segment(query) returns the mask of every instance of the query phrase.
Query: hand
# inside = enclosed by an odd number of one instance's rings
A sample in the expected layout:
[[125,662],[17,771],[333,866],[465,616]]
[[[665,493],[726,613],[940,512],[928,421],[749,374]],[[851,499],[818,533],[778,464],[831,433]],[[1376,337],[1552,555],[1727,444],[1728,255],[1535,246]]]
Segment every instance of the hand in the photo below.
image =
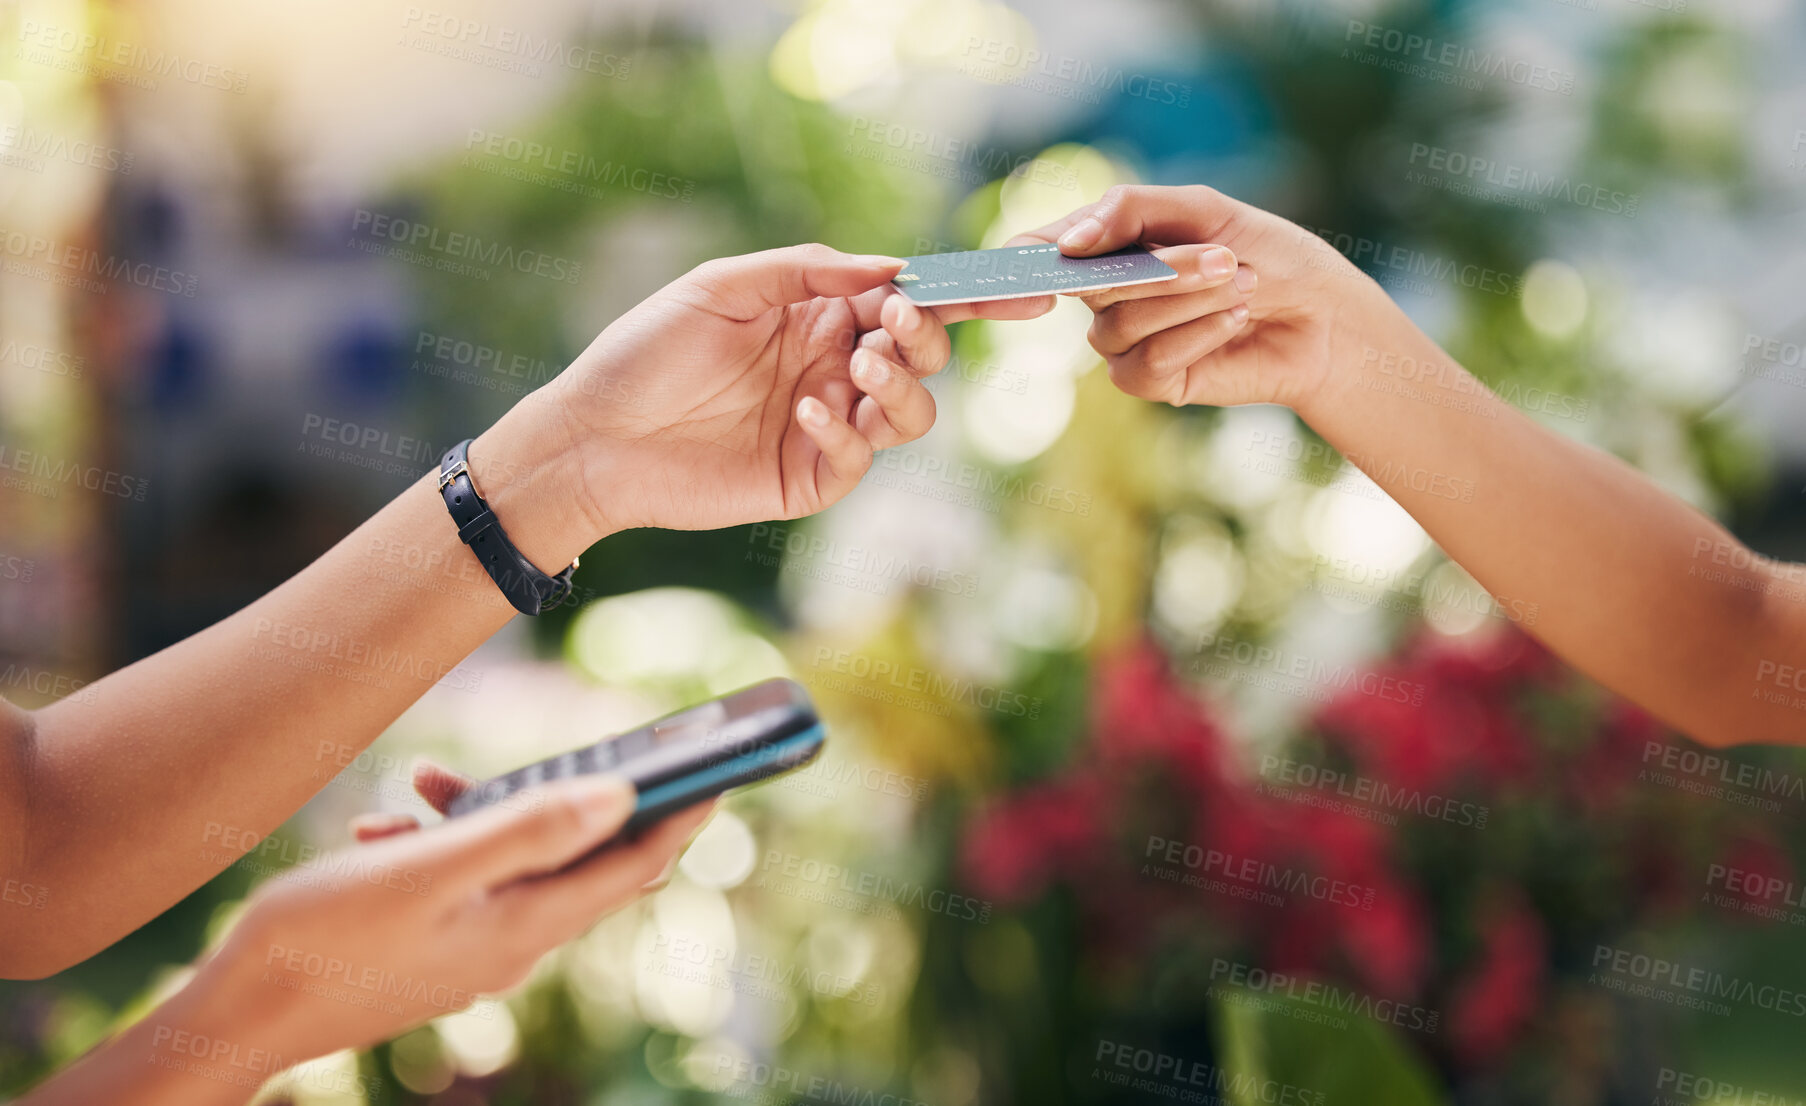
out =
[[[518,984],[545,952],[575,937],[667,875],[679,852],[714,807],[706,803],[661,821],[641,838],[594,851],[612,838],[634,809],[634,792],[616,776],[591,776],[554,783],[508,802],[426,830],[409,816],[359,819],[355,830],[364,844],[296,873],[262,888],[224,946],[201,971],[205,990],[241,1012],[235,1022],[280,1056],[297,1059],[384,1041],[424,1021],[465,1008],[479,996]],[[417,773],[416,786],[431,805],[442,810],[470,781],[429,765]]]
[[[414,768],[411,782],[416,792],[427,805],[442,815],[447,814],[452,803],[479,781],[423,758]],[[367,843],[421,829],[421,823],[415,815],[399,812],[357,814],[350,820],[348,828],[358,842]],[[647,884],[643,890],[652,891],[662,888],[669,880],[678,858],[674,856],[659,878]]]
[[1092,256],[1139,243],[1150,248],[1181,274],[1175,280],[1080,295],[1096,314],[1089,339],[1108,364],[1112,380],[1128,394],[1177,405],[1275,403],[1302,409],[1318,395],[1333,363],[1359,347],[1350,334],[1367,313],[1392,306],[1379,287],[1320,238],[1283,219],[1203,187],[1116,186],[1099,201],[1009,243],[1056,242],[1071,256]]
[[[942,368],[951,350],[945,324],[967,318],[1029,318],[1051,309],[1052,297],[965,307],[921,309],[889,287],[901,260],[845,254],[816,243],[709,261],[616,319],[543,394],[551,403],[523,403],[510,417],[531,408],[534,426],[513,436],[514,448],[531,456],[546,449],[577,458],[550,464],[576,477],[572,506],[591,522],[587,541],[634,525],[697,529],[806,515],[832,504],[852,489],[870,466],[873,451],[912,441],[932,426],[936,406],[921,380]],[[549,552],[542,568],[568,562],[563,548]]]

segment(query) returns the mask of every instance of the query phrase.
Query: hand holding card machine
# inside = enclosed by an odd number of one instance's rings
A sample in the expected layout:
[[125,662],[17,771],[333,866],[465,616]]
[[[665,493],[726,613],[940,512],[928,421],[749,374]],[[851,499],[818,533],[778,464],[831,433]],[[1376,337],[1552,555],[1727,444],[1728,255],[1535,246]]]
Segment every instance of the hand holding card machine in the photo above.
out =
[[790,679],[772,679],[661,718],[647,725],[479,783],[451,803],[446,814],[455,817],[505,800],[508,796],[543,783],[583,774],[616,773],[631,782],[638,792],[637,806],[622,832],[632,832],[678,810],[743,785],[755,782],[809,762],[820,750],[826,735],[804,688]]

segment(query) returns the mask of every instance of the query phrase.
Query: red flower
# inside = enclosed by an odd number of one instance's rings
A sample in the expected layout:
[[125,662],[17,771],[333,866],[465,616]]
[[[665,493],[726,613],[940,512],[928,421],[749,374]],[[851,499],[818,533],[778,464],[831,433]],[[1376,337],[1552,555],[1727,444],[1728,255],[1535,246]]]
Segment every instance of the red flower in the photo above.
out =
[[1377,994],[1399,998],[1414,997],[1422,992],[1432,940],[1426,907],[1409,886],[1393,878],[1381,878],[1371,885],[1370,907],[1342,911],[1337,934],[1351,971]]
[[968,882],[981,895],[1005,904],[1036,899],[1060,870],[1096,853],[1100,843],[1099,829],[1111,806],[1099,779],[1083,776],[1076,779],[1045,784],[1001,801],[979,817],[965,842],[963,866]]
[[1501,893],[1481,924],[1483,949],[1480,960],[1453,989],[1449,1009],[1451,1039],[1458,1054],[1471,1065],[1496,1063],[1513,1044],[1537,1008],[1543,994],[1546,965],[1546,937],[1540,920],[1514,891]]
[[1717,861],[1707,869],[1707,887],[1712,894],[1731,896],[1749,907],[1749,917],[1762,917],[1765,907],[1785,914],[1791,904],[1786,900],[1794,885],[1794,872],[1788,853],[1765,835],[1752,830],[1732,842]]
[[1165,654],[1154,644],[1143,640],[1099,667],[1093,725],[1096,752],[1106,765],[1149,761],[1164,762],[1180,781],[1213,793],[1226,787],[1230,779],[1225,760],[1226,742],[1221,731],[1206,713],[1206,708],[1172,674]]
[[1348,748],[1366,771],[1391,784],[1428,793],[1448,792],[1466,779],[1484,780],[1490,785],[1524,779],[1536,769],[1539,753],[1512,700],[1525,681],[1542,678],[1549,669],[1547,653],[1515,631],[1507,631],[1479,644],[1458,644],[1426,635],[1404,651],[1404,661],[1375,669],[1390,694],[1372,694],[1370,681],[1350,687],[1317,713],[1316,725]]
[[1650,745],[1667,746],[1669,733],[1662,724],[1640,709],[1615,698],[1609,705],[1595,740],[1573,759],[1562,783],[1565,794],[1586,812],[1613,817],[1636,781],[1646,763]]
[[[1352,768],[1351,784],[1270,788],[1246,776],[1243,752],[1149,641],[1139,642],[1098,664],[1089,743],[1061,776],[1001,799],[974,820],[962,856],[963,870],[981,894],[1006,903],[1029,901],[1060,883],[1078,906],[1092,968],[1108,957],[1126,972],[1171,947],[1183,960],[1221,953],[1275,971],[1402,1002],[1436,1002],[1446,1016],[1426,1042],[1451,1070],[1496,1065],[1514,1051],[1551,986],[1547,931],[1531,900],[1584,897],[1556,918],[1599,939],[1663,921],[1664,911],[1697,913],[1702,889],[1765,905],[1794,877],[1788,853],[1740,810],[1695,822],[1679,815],[1696,800],[1671,781],[1640,781],[1651,743],[1665,740],[1662,726],[1633,707],[1581,687],[1551,655],[1511,626],[1457,640],[1426,633],[1317,713],[1312,745],[1331,745],[1325,767]],[[1461,899],[1477,884],[1482,890],[1472,954],[1441,948],[1426,879],[1444,880],[1441,897]],[[1510,810],[1509,829],[1459,838],[1464,854],[1451,863],[1444,843],[1421,855],[1410,846],[1461,831],[1432,811],[1470,801],[1492,812]],[[1570,872],[1562,862],[1582,839],[1599,845]],[[1730,848],[1703,852],[1700,846],[1743,827]],[[1281,892],[1284,906],[1244,888]],[[1701,888],[1707,856],[1720,858]],[[1361,815],[1396,811],[1396,823]]]
[[1438,684],[1460,687],[1480,695],[1497,696],[1515,691],[1526,684],[1559,679],[1563,667],[1545,648],[1513,627],[1503,627],[1493,633],[1451,638],[1424,633],[1405,649],[1406,655],[1422,666],[1423,678]]

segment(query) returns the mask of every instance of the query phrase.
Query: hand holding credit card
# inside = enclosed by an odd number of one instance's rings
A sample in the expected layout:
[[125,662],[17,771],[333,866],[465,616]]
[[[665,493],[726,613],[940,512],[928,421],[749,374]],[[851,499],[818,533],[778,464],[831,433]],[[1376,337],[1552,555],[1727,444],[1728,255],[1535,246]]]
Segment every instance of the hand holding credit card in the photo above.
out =
[[1179,273],[1139,245],[1088,258],[1067,256],[1053,243],[1036,243],[992,249],[905,257],[906,266],[891,283],[915,304],[927,306],[1024,298],[1060,293],[1076,293],[1171,280]]

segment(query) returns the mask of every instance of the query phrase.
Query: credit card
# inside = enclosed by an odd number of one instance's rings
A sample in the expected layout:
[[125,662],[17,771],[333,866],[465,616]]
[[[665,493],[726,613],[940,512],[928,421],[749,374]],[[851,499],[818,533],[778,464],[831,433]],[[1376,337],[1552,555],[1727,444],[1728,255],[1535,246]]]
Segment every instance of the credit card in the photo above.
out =
[[920,305],[978,302],[1087,291],[1170,280],[1179,274],[1139,245],[1093,257],[1067,257],[1053,243],[1022,246],[906,257],[906,266],[892,282],[907,298]]

